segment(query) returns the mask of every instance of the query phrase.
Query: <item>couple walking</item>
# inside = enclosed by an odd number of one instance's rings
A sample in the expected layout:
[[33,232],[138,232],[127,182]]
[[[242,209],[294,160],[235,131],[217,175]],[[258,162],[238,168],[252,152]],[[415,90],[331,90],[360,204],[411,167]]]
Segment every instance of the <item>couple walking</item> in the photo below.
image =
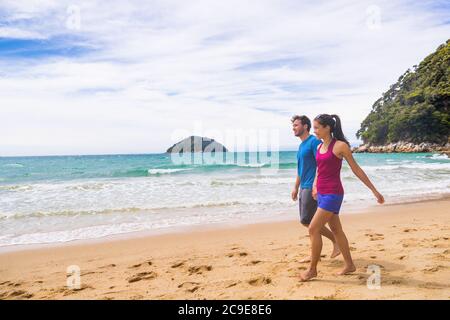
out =
[[292,198],[295,202],[298,197],[301,224],[308,227],[311,244],[311,255],[301,262],[309,262],[310,266],[300,277],[302,281],[307,281],[317,276],[317,265],[320,259],[322,247],[322,235],[332,241],[333,245],[332,258],[342,254],[345,263],[343,269],[337,274],[342,275],[353,273],[356,269],[351,256],[348,241],[343,231],[339,217],[340,208],[343,201],[344,191],[340,177],[343,158],[347,161],[352,171],[373,193],[379,204],[384,203],[384,198],[377,190],[365,173],[359,166],[354,159],[348,142],[343,133],[340,118],[336,115],[321,114],[313,120],[314,135],[310,135],[311,123],[309,117],[296,115],[291,119],[294,135],[300,138],[301,142],[297,155],[298,172]]

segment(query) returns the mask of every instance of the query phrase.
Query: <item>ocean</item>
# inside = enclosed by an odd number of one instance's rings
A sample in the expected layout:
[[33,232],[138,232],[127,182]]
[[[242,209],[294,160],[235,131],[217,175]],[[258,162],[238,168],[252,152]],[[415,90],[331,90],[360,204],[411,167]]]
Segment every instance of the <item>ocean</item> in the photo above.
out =
[[[283,151],[278,153],[277,172],[266,170],[270,165],[263,162],[243,162],[223,164],[174,164],[169,154],[117,155],[22,157],[0,157],[0,247],[16,245],[64,242],[79,239],[91,239],[139,231],[154,231],[216,223],[244,223],[288,217],[298,218],[297,204],[290,199],[296,176],[296,151]],[[354,154],[355,158],[385,198],[387,203],[399,203],[439,197],[450,194],[450,159],[445,155],[417,153],[404,154]],[[345,195],[342,213],[357,213],[360,208],[377,205],[373,195],[353,174],[344,160],[342,175]]]

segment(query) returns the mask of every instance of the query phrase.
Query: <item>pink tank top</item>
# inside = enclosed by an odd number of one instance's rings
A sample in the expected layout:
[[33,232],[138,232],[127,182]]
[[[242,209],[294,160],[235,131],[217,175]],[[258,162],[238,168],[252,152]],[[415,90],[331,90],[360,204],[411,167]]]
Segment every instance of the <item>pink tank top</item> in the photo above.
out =
[[333,138],[330,144],[329,144],[327,152],[323,154],[320,153],[323,143],[320,144],[316,156],[316,160],[318,169],[317,178],[317,192],[321,194],[335,194],[344,195],[344,190],[341,181],[340,177],[340,173],[342,165],[342,159],[338,158],[333,152],[333,148],[337,140]]

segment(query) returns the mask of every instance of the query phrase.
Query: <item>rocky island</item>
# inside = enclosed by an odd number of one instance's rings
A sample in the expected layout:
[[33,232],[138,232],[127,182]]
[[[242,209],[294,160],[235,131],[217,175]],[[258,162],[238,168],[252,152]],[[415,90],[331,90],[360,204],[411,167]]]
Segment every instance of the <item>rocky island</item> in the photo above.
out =
[[212,152],[210,153],[219,152],[228,152],[227,148],[213,139],[205,137],[197,136],[190,136],[178,142],[166,150],[167,153],[182,153],[186,152],[187,153],[192,152],[190,153],[199,152]]
[[373,105],[370,113],[362,123],[356,135],[363,140],[364,144],[353,149],[354,152],[372,152],[376,153],[395,152],[437,152],[444,153],[450,156],[450,115],[449,111],[450,103],[450,39],[439,47],[436,51],[428,56],[417,66],[413,66],[412,70],[408,69]]

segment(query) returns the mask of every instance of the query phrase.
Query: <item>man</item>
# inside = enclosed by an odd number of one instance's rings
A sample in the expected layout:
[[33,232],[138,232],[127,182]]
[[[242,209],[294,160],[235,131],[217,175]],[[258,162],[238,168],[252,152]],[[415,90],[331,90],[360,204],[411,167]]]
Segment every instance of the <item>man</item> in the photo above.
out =
[[[297,154],[297,176],[295,186],[291,195],[293,201],[299,200],[300,221],[303,226],[308,227],[317,209],[317,202],[312,195],[312,188],[317,168],[316,159],[317,148],[321,141],[309,133],[311,126],[311,120],[306,116],[294,115],[291,120],[293,127],[293,131],[295,136],[300,138],[302,142],[299,147]],[[333,245],[333,251],[330,258],[338,256],[340,252],[331,230],[324,226],[321,230],[321,234],[332,241]],[[310,256],[299,261],[303,263],[310,262]]]

